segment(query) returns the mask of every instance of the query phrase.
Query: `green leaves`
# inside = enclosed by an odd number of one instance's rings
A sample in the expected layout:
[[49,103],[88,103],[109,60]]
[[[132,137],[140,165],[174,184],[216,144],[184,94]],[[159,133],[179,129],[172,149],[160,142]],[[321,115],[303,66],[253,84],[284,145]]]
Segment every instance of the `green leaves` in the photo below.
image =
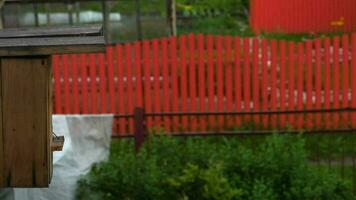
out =
[[229,200],[281,199],[285,200],[344,199],[354,199],[350,187],[337,176],[327,169],[319,169],[309,162],[304,140],[302,136],[274,135],[263,139],[239,138],[211,138],[207,137],[201,138],[176,138],[159,135],[151,135],[138,155],[134,154],[132,141],[122,140],[113,144],[110,161],[94,166],[91,172],[80,180],[77,192],[77,199],[100,199],[163,200],[167,199],[198,200],[212,200],[216,199]]

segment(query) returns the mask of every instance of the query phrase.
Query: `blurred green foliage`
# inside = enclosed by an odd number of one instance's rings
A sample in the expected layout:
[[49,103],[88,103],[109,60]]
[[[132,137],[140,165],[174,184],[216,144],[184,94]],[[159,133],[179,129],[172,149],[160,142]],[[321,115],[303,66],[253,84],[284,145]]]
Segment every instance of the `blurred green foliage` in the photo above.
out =
[[310,200],[318,199],[328,200],[355,199],[352,193],[351,186],[326,167],[316,168],[308,159],[308,153],[305,146],[306,142],[302,136],[278,135],[269,136],[251,143],[238,138],[226,138],[222,137],[216,138],[175,138],[157,135],[149,137],[147,141],[138,154],[135,154],[133,140],[120,140],[114,141],[109,161],[94,166],[91,172],[80,180],[77,190],[77,199],[110,199],[153,200],[177,199],[212,200],[217,199],[222,200],[239,199],[248,200],[271,199]]

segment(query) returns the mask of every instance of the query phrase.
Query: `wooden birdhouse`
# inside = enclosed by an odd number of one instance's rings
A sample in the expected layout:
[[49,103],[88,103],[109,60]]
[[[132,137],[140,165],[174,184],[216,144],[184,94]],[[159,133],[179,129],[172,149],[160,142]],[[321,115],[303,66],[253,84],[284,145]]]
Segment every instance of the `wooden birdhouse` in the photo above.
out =
[[61,149],[61,139],[53,138],[51,117],[52,113],[52,80],[51,55],[56,54],[91,52],[100,52],[105,50],[104,41],[100,27],[73,27],[69,28],[22,29],[7,29],[0,31],[0,144],[0,187],[48,187],[51,180],[52,170],[52,150],[56,150]]

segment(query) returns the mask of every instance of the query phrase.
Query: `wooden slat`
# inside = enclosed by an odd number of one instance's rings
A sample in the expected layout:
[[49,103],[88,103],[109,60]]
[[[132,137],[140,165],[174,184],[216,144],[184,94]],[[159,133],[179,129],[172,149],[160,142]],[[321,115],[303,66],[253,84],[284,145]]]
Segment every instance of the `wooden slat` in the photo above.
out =
[[100,113],[109,113],[107,109],[107,104],[106,100],[107,98],[106,96],[108,92],[106,88],[107,88],[107,82],[105,74],[106,74],[105,59],[104,61],[105,55],[101,53],[101,54],[98,55],[99,65],[99,71],[100,83],[99,81],[100,87],[100,105],[101,105],[100,109]]
[[[262,110],[267,110],[268,108],[268,85],[269,81],[268,76],[268,66],[267,44],[268,46],[267,41],[268,40],[264,39],[262,41],[262,51],[261,49],[262,58],[261,56],[262,62],[262,79],[261,83],[262,97]],[[264,128],[267,128],[269,123],[269,116],[266,115],[262,117],[262,123]]]
[[[72,3],[70,4],[77,2],[89,2],[93,1],[98,2],[98,0],[69,0],[65,1],[55,0],[35,0],[36,3]],[[32,4],[35,2],[32,0],[5,0],[5,3],[8,4]],[[100,0],[103,1],[117,1],[115,0]]]
[[[3,123],[0,123],[0,187],[6,186],[5,185],[5,178],[4,174],[5,158],[4,146],[3,135]],[[2,81],[0,81],[0,105],[3,105],[2,88]],[[0,77],[2,77],[1,62],[0,63]],[[2,116],[1,114],[0,116],[0,122],[2,122],[3,121]],[[2,114],[2,106],[0,106],[0,111]]]
[[[179,43],[180,63],[180,72],[181,70],[180,78],[180,86],[181,104],[181,111],[183,112],[187,112],[187,67],[186,54],[187,56],[186,49],[186,36],[182,35],[179,39]],[[188,118],[185,116],[183,116],[182,119],[182,126],[185,130],[188,126]]]
[[[315,108],[317,109],[321,109],[321,97],[322,81],[321,77],[322,77],[321,55],[321,41],[322,40],[318,39],[316,40],[315,41],[315,83]],[[320,127],[321,123],[321,115],[319,112],[316,116],[316,121],[315,125],[316,127]]]
[[[253,93],[253,109],[254,111],[258,111],[260,108],[259,101],[260,97],[259,92],[259,52],[259,42],[257,38],[253,39],[253,51],[252,78],[252,83],[253,89],[252,87]],[[255,116],[254,117],[254,124],[257,125],[259,124],[259,116],[257,115]]]
[[[356,33],[352,34],[351,45],[351,55],[352,59],[351,64],[351,74],[356,74]],[[352,95],[351,99],[352,98],[351,106],[354,108],[356,107],[356,80],[354,77],[351,82],[351,87]],[[356,113],[352,113],[352,127],[356,127]]]
[[[270,99],[271,106],[271,110],[277,110],[277,87],[278,89],[277,80],[277,42],[276,40],[272,40],[271,43],[271,65],[270,76],[271,80],[270,84],[271,90],[271,101]],[[277,126],[277,115],[271,115],[271,124],[272,128],[276,128]]]
[[17,59],[1,59],[3,102],[3,119],[3,129],[4,147],[5,169],[4,173],[6,186],[13,187],[47,187],[49,182],[49,164],[50,154],[49,137],[50,139],[49,126],[50,114],[48,110],[49,98],[49,85],[50,62],[48,57],[32,59],[25,58]]
[[[164,98],[170,96],[170,78],[169,74],[168,57],[168,47],[167,38],[166,40],[165,38],[160,41],[162,52],[162,65],[163,89],[163,105],[164,112],[169,112],[170,110],[170,99],[168,98]],[[171,123],[169,118],[168,117],[164,117],[164,123],[165,131],[170,131],[170,125]]]
[[[279,48],[280,56],[279,54],[280,60],[280,102],[280,110],[284,111],[285,109],[286,111],[286,99],[287,95],[286,90],[286,47],[287,49],[286,42],[284,41],[280,41],[279,44]],[[286,115],[281,115],[280,118],[280,126],[281,128],[285,128],[286,126]]]
[[70,94],[70,90],[71,86],[70,85],[69,74],[69,70],[68,55],[63,55],[62,57],[61,55],[62,61],[63,76],[64,88],[64,112],[67,113],[72,114],[71,108],[72,104],[72,103],[70,100],[71,96]]
[[[234,80],[235,96],[235,110],[236,112],[240,112],[241,110],[241,104],[242,99],[241,95],[242,93],[241,78],[242,80],[241,73],[241,61],[240,56],[241,41],[239,37],[235,37],[234,40],[235,55],[234,56],[234,76],[235,82]],[[238,115],[235,119],[236,119],[236,126],[240,126],[241,124],[241,119]]]
[[[117,61],[117,66],[118,88],[118,92],[117,96],[119,97],[118,100],[118,108],[117,112],[120,113],[125,114],[125,104],[124,99],[123,97],[125,96],[124,89],[124,76],[123,72],[124,68],[123,61],[123,47],[120,45],[116,45]],[[126,132],[126,126],[127,120],[123,118],[122,118],[118,120],[120,125],[119,128],[119,133],[122,134]]]
[[[342,40],[342,107],[345,108],[349,106],[349,100],[348,96],[349,90],[349,82],[350,78],[349,77],[349,40],[348,35],[343,35]],[[349,114],[347,113],[343,113],[342,116],[342,120],[345,125],[348,123],[349,123]]]
[[[172,84],[172,102],[173,112],[177,112],[178,110],[178,79],[177,70],[178,72],[177,63],[177,44],[176,37],[172,36],[169,40],[170,46],[170,64],[171,68]],[[173,130],[176,131],[178,130],[179,118],[180,117],[173,117]]]
[[[196,71],[197,71],[195,59],[196,48],[195,35],[191,33],[188,37],[188,41],[189,45],[188,44],[189,52],[189,76],[188,80],[189,82],[188,86],[189,96],[189,110],[192,112],[197,111],[196,108],[196,94],[197,96],[196,89]],[[190,119],[191,129],[192,131],[196,131],[197,127],[197,118],[195,117],[191,117]]]
[[[340,50],[339,52],[340,46],[340,38],[338,37],[334,37],[333,40],[333,85],[333,108],[338,109],[340,106],[339,92],[340,90],[340,65],[339,60]],[[334,128],[337,128],[339,124],[339,114],[337,113],[333,113],[333,118],[334,122],[333,124]]]
[[91,26],[69,26],[55,27],[33,28],[14,28],[4,29],[0,31],[0,37],[1,39],[8,38],[6,39],[15,38],[26,38],[49,37],[65,37],[82,36],[80,37],[89,36],[102,36],[103,34],[102,30],[102,26],[93,25]]
[[115,94],[115,90],[114,69],[114,58],[113,54],[114,50],[113,46],[109,46],[108,48],[107,46],[106,60],[107,58],[107,68],[108,86],[109,90],[110,106],[110,113],[115,113],[116,108]]
[[[206,111],[205,110],[206,85],[205,80],[205,67],[204,56],[205,52],[204,45],[204,38],[203,34],[199,34],[197,37],[198,42],[197,47],[198,45],[198,72],[199,98],[199,110],[202,112]],[[199,123],[200,121],[200,130],[202,131],[206,131],[206,119],[202,117],[201,117]]]
[[[331,98],[331,91],[330,93],[331,87],[331,74],[330,55],[331,55],[330,48],[330,40],[329,38],[325,38],[324,41],[324,47],[325,51],[324,56],[324,98],[324,109],[330,109],[331,105],[330,96]],[[330,128],[331,124],[330,117],[331,114],[326,112],[324,116],[326,128]]]
[[81,80],[81,84],[82,96],[81,101],[82,105],[82,109],[81,113],[83,114],[87,114],[89,113],[88,110],[88,81],[87,58],[86,54],[81,54],[80,57],[80,62]]
[[98,101],[97,86],[97,82],[96,77],[97,79],[96,61],[97,54],[89,54],[89,66],[90,84],[90,90],[91,92],[90,96],[90,100],[91,106],[90,104],[91,109],[90,110],[91,114],[98,114]]
[[[60,56],[56,55],[54,56],[53,57],[53,72],[54,78],[55,98],[55,113],[58,114],[63,114],[62,106],[62,102],[61,83],[61,78],[59,70],[59,57]],[[84,91],[86,91],[85,89]]]
[[[244,107],[244,111],[247,112],[251,111],[251,106],[250,102],[251,98],[251,68],[250,70],[251,64],[251,58],[250,51],[251,45],[250,43],[251,39],[249,38],[244,38],[243,41],[243,85],[243,95]],[[250,116],[245,116],[244,119],[244,124],[246,124],[250,123]]]
[[[207,38],[207,63],[208,61],[207,68],[208,72],[207,73],[207,78],[208,98],[208,103],[209,111],[215,111],[215,101],[214,82],[215,82],[214,75],[214,56],[213,52],[214,44],[213,36],[212,35],[208,35]],[[209,116],[209,128],[212,129],[215,125],[216,123],[215,116]]]
[[[303,94],[304,90],[303,83],[304,79],[303,75],[304,71],[303,72],[304,64],[304,44],[300,42],[297,45],[297,50],[298,54],[297,59],[297,108],[298,110],[302,110],[303,108]],[[303,116],[302,115],[298,115],[297,120],[297,126],[299,129],[302,128],[304,120]]]
[[72,90],[73,100],[73,104],[74,110],[72,111],[76,114],[79,114],[80,112],[80,107],[79,94],[79,90],[78,73],[78,55],[74,54],[71,55],[72,73],[72,84],[73,88]]
[[[125,61],[126,66],[124,70],[126,70],[125,76],[126,74],[126,93],[123,94],[127,96],[126,113],[128,114],[132,113],[134,109],[134,98],[133,81],[132,70],[133,72],[132,54],[132,50],[133,46],[130,44],[126,44],[124,45],[125,53],[126,54],[124,54],[126,58]],[[134,133],[134,124],[133,119],[129,119],[129,131],[130,133]]]
[[[149,41],[148,40],[144,40],[143,43],[143,66],[144,86],[144,91],[143,91],[145,96],[144,100],[145,110],[147,112],[152,112],[152,108],[151,91],[151,71],[150,58],[151,46]],[[147,126],[150,127],[152,126],[152,117],[147,117]],[[126,94],[121,94],[124,95]]]
[[[307,41],[306,44],[306,69],[306,82],[305,80],[306,86],[306,108],[309,110],[313,108],[313,73],[313,63],[312,47],[312,43],[311,41]],[[308,129],[312,128],[313,124],[313,115],[311,114],[307,114],[306,123],[306,125]]]
[[0,39],[0,56],[15,56],[38,55],[64,54],[69,53],[100,52],[105,51],[105,39],[101,36],[95,36],[91,37],[54,37],[32,38],[20,38]]
[[[161,76],[159,53],[159,44],[157,39],[156,39],[152,41],[153,53],[153,58],[152,62],[153,70],[153,78],[154,78],[153,82],[153,86],[154,92],[153,91],[154,97],[154,105],[153,103],[154,112],[158,112],[156,113],[162,112],[161,99],[161,93],[160,74]],[[154,125],[158,127],[162,126],[161,121],[162,117],[154,117]]]
[[[229,36],[225,36],[224,40],[225,54],[225,80],[225,87],[226,105],[226,109],[229,110],[233,110],[233,86],[232,80],[233,76],[232,61],[232,47],[231,49],[232,38]],[[226,119],[227,123],[227,127],[231,128],[235,125],[234,124],[232,120],[231,117],[227,117]]]
[[[216,77],[217,83],[216,81],[217,87],[217,108],[220,112],[224,111],[224,97],[223,78],[224,80],[223,73],[223,65],[222,54],[223,56],[222,45],[223,40],[222,36],[216,36],[216,55],[217,53]],[[223,125],[224,127],[224,116],[219,116],[217,117],[218,121],[218,128],[222,128]]]
[[[293,42],[289,42],[288,45],[288,110],[292,110],[295,109],[295,76],[296,72],[295,68],[296,68],[295,62],[296,58],[295,53],[295,45]],[[294,115],[289,115],[288,117],[288,121],[289,125],[294,125],[295,119]]]

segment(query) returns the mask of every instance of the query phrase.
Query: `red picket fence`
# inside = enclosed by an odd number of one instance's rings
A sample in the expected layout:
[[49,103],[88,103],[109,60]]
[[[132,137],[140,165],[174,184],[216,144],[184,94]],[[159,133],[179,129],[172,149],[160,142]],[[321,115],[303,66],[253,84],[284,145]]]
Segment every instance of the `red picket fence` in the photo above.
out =
[[[135,107],[143,107],[147,113],[176,112],[244,112],[306,110],[322,110],[356,108],[356,79],[351,76],[356,73],[356,35],[312,40],[298,43],[254,38],[243,38],[227,36],[192,35],[140,41],[120,45],[108,46],[106,54],[89,54],[57,55],[53,57],[54,87],[54,114],[86,114],[113,113],[123,115],[132,115]],[[254,129],[281,129],[287,127],[298,129],[321,129],[356,128],[356,112],[310,112],[306,114],[272,114],[220,116],[147,116],[147,127],[162,127],[166,132],[221,130],[235,130],[247,126]],[[120,135],[133,134],[133,118],[118,118],[115,123],[115,133]]]
[[355,15],[356,1],[354,0],[286,0],[253,0],[250,7],[251,17],[251,26],[256,33],[263,32],[301,33],[338,32],[347,32],[356,31],[356,19]]

